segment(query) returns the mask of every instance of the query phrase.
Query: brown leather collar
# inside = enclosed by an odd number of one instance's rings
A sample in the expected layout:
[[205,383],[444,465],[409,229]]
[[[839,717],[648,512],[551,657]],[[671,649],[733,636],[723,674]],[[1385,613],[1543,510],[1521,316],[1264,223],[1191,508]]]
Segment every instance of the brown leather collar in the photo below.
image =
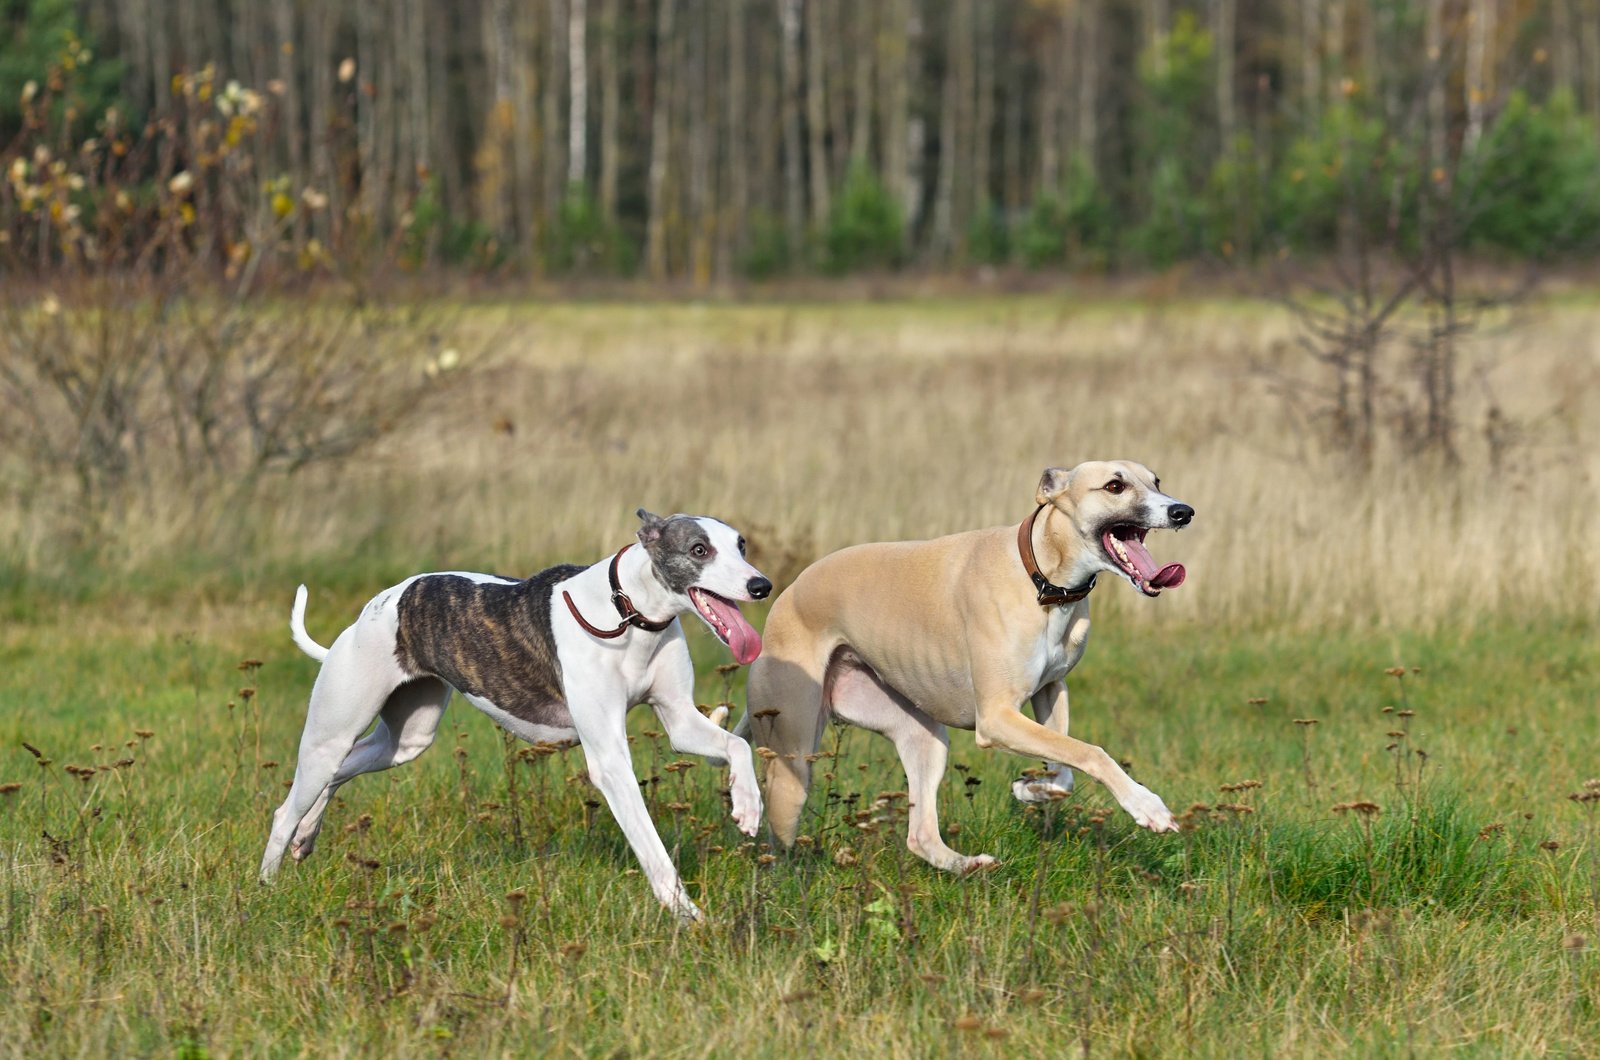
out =
[[1024,568],[1030,577],[1037,591],[1037,602],[1042,606],[1051,607],[1080,601],[1086,598],[1094,588],[1098,575],[1092,575],[1087,582],[1069,589],[1054,585],[1043,576],[1037,564],[1031,540],[1031,533],[1035,520],[1047,504],[1041,504],[1021,524],[1018,531],[1018,548]]
[[622,620],[615,629],[603,630],[589,623],[580,613],[569,592],[563,591],[563,597],[573,617],[589,634],[602,639],[613,639],[622,635],[632,626],[651,632],[660,632],[670,626],[675,619],[675,615],[663,621],[648,620],[639,612],[630,599],[621,589],[618,574],[618,567],[621,556],[632,546],[631,542],[618,551],[611,560],[608,573],[611,590],[611,600]]

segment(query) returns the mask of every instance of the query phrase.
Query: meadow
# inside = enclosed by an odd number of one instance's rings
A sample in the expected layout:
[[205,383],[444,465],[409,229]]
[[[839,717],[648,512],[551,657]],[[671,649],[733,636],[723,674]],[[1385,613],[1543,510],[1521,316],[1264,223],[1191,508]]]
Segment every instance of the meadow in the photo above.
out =
[[[1583,298],[1553,299],[1469,345],[1458,465],[1383,450],[1364,472],[1275,397],[1269,379],[1319,387],[1284,314],[1256,303],[1115,290],[1088,299],[1041,295],[731,304],[588,302],[454,306],[466,362],[457,383],[372,450],[230,498],[135,505],[92,555],[58,547],[45,505],[13,505],[0,524],[12,556],[0,569],[0,984],[0,1053],[58,1055],[995,1055],[1047,1050],[1092,1055],[1595,1055],[1600,1028],[1600,732],[1594,602],[1600,571],[1591,514],[1600,506],[1600,310]],[[429,755],[343,789],[315,856],[264,889],[253,878],[271,813],[288,778],[314,666],[290,645],[285,623],[296,582],[310,584],[310,632],[325,643],[375,591],[416,570],[463,568],[525,574],[556,560],[597,559],[629,539],[635,507],[713,513],[739,526],[780,588],[811,558],[855,540],[918,537],[1021,520],[1042,467],[1098,457],[1138,458],[1199,513],[1192,531],[1151,537],[1155,556],[1187,564],[1188,583],[1152,602],[1115,583],[1096,591],[1090,652],[1071,680],[1075,735],[1103,745],[1186,818],[1181,835],[1143,834],[1086,778],[1069,801],[1025,811],[1007,791],[1025,761],[979,749],[957,732],[940,807],[953,847],[997,855],[1000,867],[966,880],[938,875],[904,849],[903,775],[886,741],[831,727],[796,853],[743,840],[727,819],[719,769],[681,765],[645,709],[631,717],[635,760],[653,815],[709,922],[685,930],[657,907],[575,754],[536,755],[458,704]],[[744,702],[725,650],[697,626],[689,631],[704,704]],[[1490,396],[1518,433],[1508,450],[1487,443]]]

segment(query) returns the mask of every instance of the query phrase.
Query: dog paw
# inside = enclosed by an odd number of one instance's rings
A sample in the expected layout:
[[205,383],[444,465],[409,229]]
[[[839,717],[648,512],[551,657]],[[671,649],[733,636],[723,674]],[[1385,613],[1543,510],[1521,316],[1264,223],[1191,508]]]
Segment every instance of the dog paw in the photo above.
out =
[[962,876],[973,875],[999,866],[1000,862],[991,855],[982,854],[962,858],[963,865],[958,866],[956,871]]
[[1014,799],[1024,803],[1045,803],[1069,798],[1073,791],[1073,775],[1071,769],[1062,769],[1060,772],[1042,777],[1028,777],[1020,778],[1012,783],[1011,789]]
[[1142,785],[1134,784],[1134,790],[1122,803],[1123,808],[1130,814],[1139,825],[1158,833],[1177,832],[1179,827],[1173,815],[1160,797]]
[[295,840],[290,846],[290,857],[297,863],[303,861],[313,853],[315,848],[315,837],[308,837],[303,840]]
[[739,831],[748,836],[754,836],[758,830],[762,811],[761,801],[757,789],[742,790],[736,787],[733,791],[733,800],[732,817]]

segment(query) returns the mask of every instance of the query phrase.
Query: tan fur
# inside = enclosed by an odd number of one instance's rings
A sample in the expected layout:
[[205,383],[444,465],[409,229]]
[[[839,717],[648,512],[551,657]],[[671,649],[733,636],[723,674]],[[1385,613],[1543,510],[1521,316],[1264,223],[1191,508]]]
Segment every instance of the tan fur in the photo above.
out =
[[[775,602],[764,631],[765,652],[753,665],[748,689],[755,742],[777,752],[766,770],[768,819],[775,837],[786,846],[794,842],[811,775],[805,756],[816,751],[828,713],[886,735],[894,742],[906,768],[911,807],[908,847],[939,868],[966,872],[993,860],[956,854],[939,835],[935,797],[947,754],[946,725],[975,731],[978,743],[1083,771],[1106,786],[1140,824],[1158,831],[1176,830],[1172,816],[1158,796],[1134,781],[1103,749],[1067,736],[1067,697],[1063,678],[1082,656],[1089,628],[1089,598],[1058,608],[1042,608],[1019,559],[1016,523],[919,542],[862,544],[833,553],[810,566]],[[1164,513],[1177,503],[1160,492],[1149,468],[1119,460],[1048,469],[1041,478],[1035,502],[1047,505],[1034,523],[1033,546],[1041,572],[1056,585],[1074,586],[1102,572],[1100,592],[1111,591],[1122,575],[1099,542],[1096,529],[1123,519],[1154,528],[1172,524]],[[1024,701],[1032,704],[1037,721],[1020,713]],[[1113,479],[1123,485],[1116,495],[1104,488]]]

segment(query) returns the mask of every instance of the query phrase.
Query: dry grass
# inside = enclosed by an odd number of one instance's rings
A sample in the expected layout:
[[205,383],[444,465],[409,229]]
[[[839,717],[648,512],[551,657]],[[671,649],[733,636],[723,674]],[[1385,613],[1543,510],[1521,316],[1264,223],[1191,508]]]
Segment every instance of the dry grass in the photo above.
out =
[[[1043,466],[1125,456],[1152,464],[1172,491],[1199,510],[1193,531],[1155,541],[1156,555],[1189,564],[1190,582],[1152,608],[1112,592],[1099,604],[1153,621],[1414,625],[1497,613],[1568,612],[1590,598],[1600,580],[1600,555],[1586,526],[1600,502],[1600,360],[1591,341],[1600,309],[1549,306],[1520,328],[1470,346],[1462,433],[1464,464],[1455,470],[1380,454],[1375,474],[1359,476],[1292,419],[1252,366],[1263,362],[1297,370],[1286,317],[1240,302],[1083,305],[1031,296],[1004,300],[789,306],[579,305],[479,309],[474,325],[505,335],[496,359],[442,408],[405,427],[378,452],[321,477],[308,474],[240,519],[215,522],[209,548],[225,551],[246,524],[252,553],[343,565],[355,551],[387,555],[397,572],[471,562],[517,573],[554,559],[594,557],[629,536],[635,507],[715,513],[745,528],[780,582],[814,556],[858,540],[924,537],[1021,519]],[[1491,472],[1481,434],[1484,385],[1492,388],[1521,437],[1505,469]],[[177,524],[136,535],[135,557],[193,545],[197,527]]]

